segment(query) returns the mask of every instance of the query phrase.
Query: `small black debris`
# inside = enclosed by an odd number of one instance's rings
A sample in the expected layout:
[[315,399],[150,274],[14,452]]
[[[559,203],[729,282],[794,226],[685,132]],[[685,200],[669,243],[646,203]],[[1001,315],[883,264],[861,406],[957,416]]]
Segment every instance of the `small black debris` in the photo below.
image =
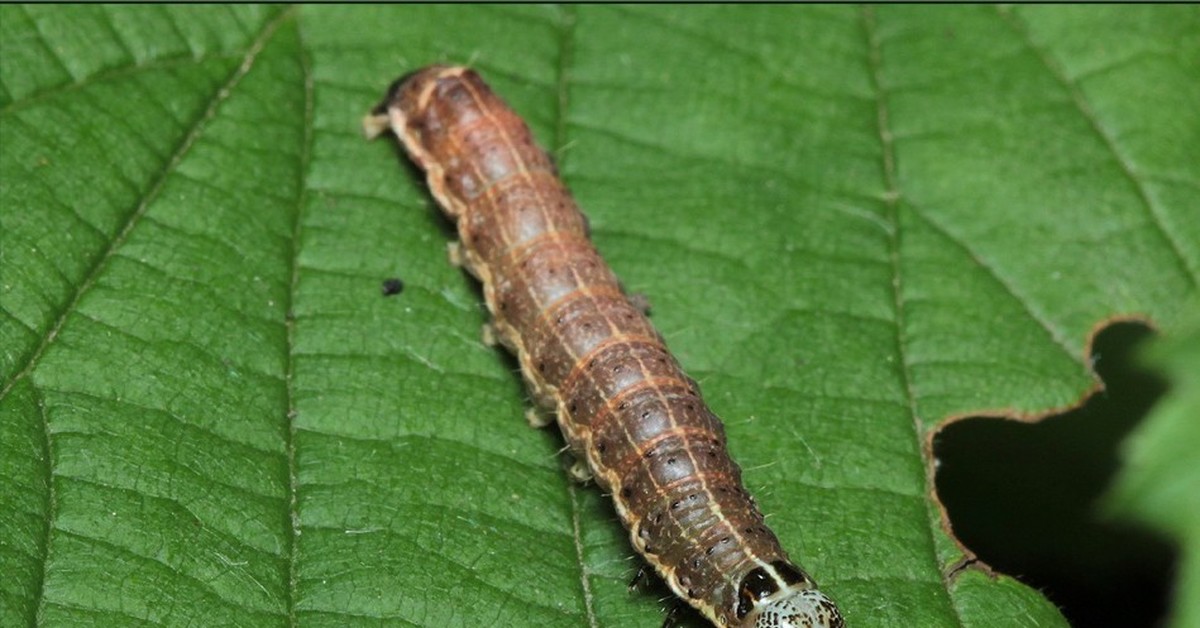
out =
[[389,278],[382,281],[381,288],[382,293],[385,297],[400,294],[404,288],[404,284],[402,280],[398,278]]

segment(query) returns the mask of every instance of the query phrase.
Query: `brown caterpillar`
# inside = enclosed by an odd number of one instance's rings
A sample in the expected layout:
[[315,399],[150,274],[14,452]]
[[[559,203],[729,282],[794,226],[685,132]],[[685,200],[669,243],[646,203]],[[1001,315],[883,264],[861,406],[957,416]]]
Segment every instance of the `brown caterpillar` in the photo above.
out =
[[431,195],[456,223],[461,243],[451,255],[479,279],[493,320],[489,332],[516,355],[537,404],[553,412],[568,444],[603,489],[610,492],[634,547],[677,594],[718,626],[749,628],[831,628],[845,626],[837,607],[803,570],[790,562],[741,481],[739,468],[728,455],[723,425],[702,401],[696,383],[685,375],[643,312],[632,303],[589,239],[586,219],[559,178],[551,158],[536,145],[526,124],[470,68],[434,65],[398,79],[363,122],[369,138],[392,128],[413,161],[425,171]]

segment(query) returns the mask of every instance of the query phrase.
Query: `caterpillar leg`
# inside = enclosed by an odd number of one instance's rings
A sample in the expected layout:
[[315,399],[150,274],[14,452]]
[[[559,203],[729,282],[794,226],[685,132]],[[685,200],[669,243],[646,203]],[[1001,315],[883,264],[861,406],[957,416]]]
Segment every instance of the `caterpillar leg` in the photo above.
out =
[[482,325],[481,330],[481,340],[483,344],[490,347],[494,347],[499,344],[499,340],[493,322],[487,322]]
[[[639,567],[635,574],[628,584],[628,593],[634,593],[637,589],[642,588],[649,590],[656,587],[665,588],[665,584],[647,563],[643,562]],[[662,628],[678,628],[690,609],[682,600],[672,597],[669,601],[664,616]]]
[[447,243],[447,256],[450,264],[456,267],[462,267],[464,264],[464,256],[462,250],[461,243],[457,241],[452,241]]
[[364,136],[369,140],[373,139],[386,132],[390,126],[389,117],[386,112],[377,114],[375,113],[370,113],[363,118],[362,125]]
[[536,407],[531,407],[526,409],[525,416],[527,423],[532,427],[536,429],[544,428],[554,422],[555,418],[552,414]]
[[673,598],[668,602],[669,607],[666,611],[663,623],[661,628],[676,628],[681,625],[681,622],[686,611],[689,607],[677,598]]
[[567,474],[573,480],[581,484],[592,482],[593,476],[585,458],[579,457],[573,457],[573,459],[567,468]]
[[648,569],[648,565],[643,562],[639,567],[627,586],[629,592],[633,592],[638,588],[643,585],[649,584],[651,579],[654,575],[652,571]]

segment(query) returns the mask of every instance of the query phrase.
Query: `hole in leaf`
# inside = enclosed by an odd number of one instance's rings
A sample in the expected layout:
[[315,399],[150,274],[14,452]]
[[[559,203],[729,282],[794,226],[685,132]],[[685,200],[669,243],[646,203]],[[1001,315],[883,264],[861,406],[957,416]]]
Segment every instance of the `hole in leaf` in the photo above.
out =
[[1152,333],[1141,324],[1119,323],[1105,328],[1095,339],[1092,358],[1107,389],[1092,396],[1081,407],[1031,423],[983,416],[951,423],[936,436],[934,447],[939,465],[936,480],[938,495],[945,507],[957,538],[996,571],[1013,576],[1043,593],[1057,605],[1075,628],[1095,628],[1103,626],[1146,627],[1162,625],[1169,606],[1175,556],[1168,540],[1133,522],[1104,515],[1100,501],[1119,470],[1119,447],[1164,391],[1164,383],[1155,375],[1137,366],[1136,347]]

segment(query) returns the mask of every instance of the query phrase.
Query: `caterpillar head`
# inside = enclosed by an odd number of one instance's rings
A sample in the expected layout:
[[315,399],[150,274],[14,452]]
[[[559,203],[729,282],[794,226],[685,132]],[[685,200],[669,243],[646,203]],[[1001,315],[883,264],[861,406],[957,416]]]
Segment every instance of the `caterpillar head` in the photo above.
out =
[[747,616],[744,624],[745,628],[844,628],[845,622],[833,601],[817,589],[786,589],[758,601]]
[[756,568],[744,577],[739,588],[739,597],[736,612],[741,628],[844,628],[845,623],[835,603],[817,589],[815,583],[801,570],[784,561],[776,561],[765,567]]

